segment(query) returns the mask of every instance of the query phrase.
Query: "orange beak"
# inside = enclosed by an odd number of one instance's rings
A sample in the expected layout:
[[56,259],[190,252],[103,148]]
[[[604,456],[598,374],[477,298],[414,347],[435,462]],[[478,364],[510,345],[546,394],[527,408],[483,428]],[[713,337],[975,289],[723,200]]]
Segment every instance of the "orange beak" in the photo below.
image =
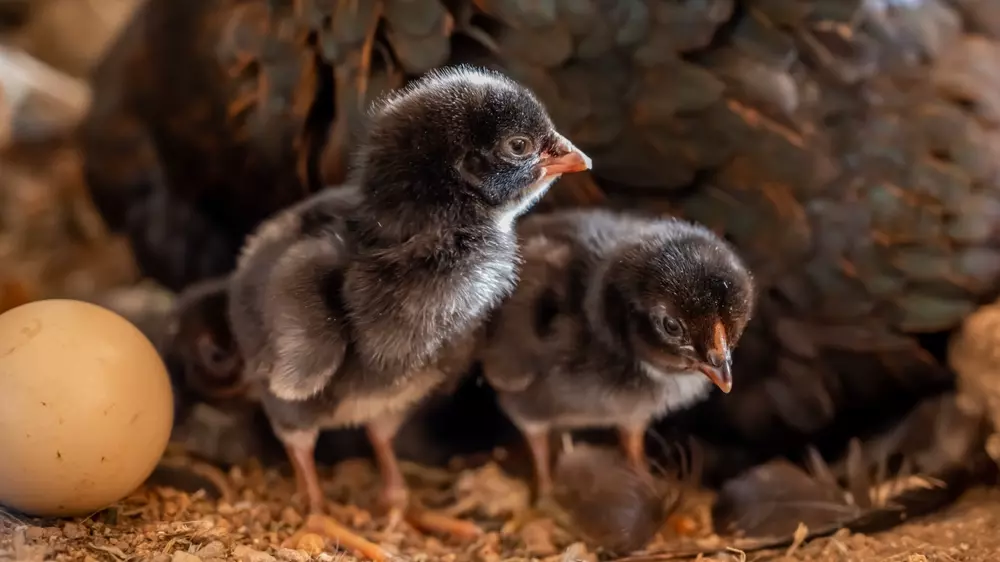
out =
[[593,166],[590,158],[563,136],[556,133],[557,145],[553,150],[543,153],[540,165],[546,178],[560,175],[588,170]]
[[720,367],[716,367],[705,363],[700,364],[698,369],[718,387],[725,393],[729,393],[732,388],[732,377],[730,365],[728,361],[724,361]]
[[725,329],[721,322],[716,322],[713,331],[713,343],[706,355],[707,361],[699,364],[698,369],[726,394],[732,390],[732,378],[730,352],[728,346]]

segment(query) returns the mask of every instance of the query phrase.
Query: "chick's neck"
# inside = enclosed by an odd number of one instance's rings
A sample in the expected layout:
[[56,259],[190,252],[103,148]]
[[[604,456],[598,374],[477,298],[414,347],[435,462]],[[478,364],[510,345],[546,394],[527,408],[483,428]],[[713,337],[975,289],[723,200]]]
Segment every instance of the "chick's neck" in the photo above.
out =
[[359,234],[359,251],[368,248],[374,250],[392,247],[425,235],[441,236],[450,231],[483,231],[492,224],[491,219],[478,208],[456,200],[446,201],[436,198],[421,198],[418,194],[421,190],[401,186],[398,190],[366,191],[364,200],[354,220]]

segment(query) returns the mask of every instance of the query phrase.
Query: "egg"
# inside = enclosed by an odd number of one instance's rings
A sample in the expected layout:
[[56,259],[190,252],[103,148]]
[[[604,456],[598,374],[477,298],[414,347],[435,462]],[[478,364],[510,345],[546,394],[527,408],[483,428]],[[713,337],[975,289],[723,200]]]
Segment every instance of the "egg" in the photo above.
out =
[[173,395],[166,368],[152,343],[129,321],[100,306],[72,300],[47,300],[28,303],[0,314],[0,504],[28,514],[42,516],[70,516],[91,514],[112,504],[134,491],[152,472],[166,448],[173,421]]

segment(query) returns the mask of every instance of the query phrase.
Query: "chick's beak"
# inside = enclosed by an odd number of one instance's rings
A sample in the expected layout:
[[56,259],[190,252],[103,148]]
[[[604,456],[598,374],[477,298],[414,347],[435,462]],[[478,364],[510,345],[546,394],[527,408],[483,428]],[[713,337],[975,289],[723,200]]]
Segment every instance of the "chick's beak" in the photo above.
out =
[[698,368],[708,378],[725,393],[729,393],[732,388],[732,382],[731,365],[728,360],[724,359],[720,361],[718,366],[707,363],[701,363]]
[[725,393],[729,393],[732,387],[731,356],[726,336],[725,327],[719,321],[714,327],[712,336],[712,345],[706,353],[705,361],[699,364],[698,369]]
[[557,144],[553,149],[543,152],[540,166],[543,171],[543,177],[549,177],[591,169],[592,163],[590,158],[563,136],[556,133]]

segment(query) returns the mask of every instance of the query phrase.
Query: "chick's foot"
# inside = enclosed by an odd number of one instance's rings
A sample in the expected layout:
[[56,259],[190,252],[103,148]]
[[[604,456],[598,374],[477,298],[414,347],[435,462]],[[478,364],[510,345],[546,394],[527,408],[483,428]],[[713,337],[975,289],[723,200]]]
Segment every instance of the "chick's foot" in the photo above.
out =
[[314,534],[328,539],[337,547],[354,551],[363,557],[378,562],[385,562],[392,559],[391,553],[361,536],[323,513],[324,498],[314,460],[314,445],[300,443],[286,444],[286,450],[294,468],[299,495],[308,498],[309,514],[302,528],[283,542],[282,546],[287,548],[309,550],[303,543],[307,535]]
[[383,482],[382,503],[389,511],[387,529],[391,530],[402,520],[406,520],[411,526],[423,532],[448,535],[464,540],[473,539],[483,534],[483,530],[473,523],[418,506],[410,500],[409,491],[391,443],[392,433],[379,431],[379,426],[369,426],[368,433]]
[[353,551],[365,559],[369,559],[378,562],[387,562],[393,558],[391,553],[344,526],[329,516],[319,513],[312,513],[307,518],[302,528],[282,543],[282,547],[294,549],[309,550],[303,543],[305,538],[311,534],[318,535],[329,540],[339,548]]
[[551,471],[550,431],[548,427],[522,428],[522,430],[531,454],[534,472],[535,492],[536,499],[530,508],[517,514],[502,527],[502,534],[514,534],[530,522],[544,518],[556,519],[559,511],[553,497],[554,488]]
[[479,526],[472,522],[456,518],[441,512],[411,505],[406,508],[405,517],[408,523],[421,531],[438,534],[443,534],[464,540],[472,540],[482,535],[483,531]]

